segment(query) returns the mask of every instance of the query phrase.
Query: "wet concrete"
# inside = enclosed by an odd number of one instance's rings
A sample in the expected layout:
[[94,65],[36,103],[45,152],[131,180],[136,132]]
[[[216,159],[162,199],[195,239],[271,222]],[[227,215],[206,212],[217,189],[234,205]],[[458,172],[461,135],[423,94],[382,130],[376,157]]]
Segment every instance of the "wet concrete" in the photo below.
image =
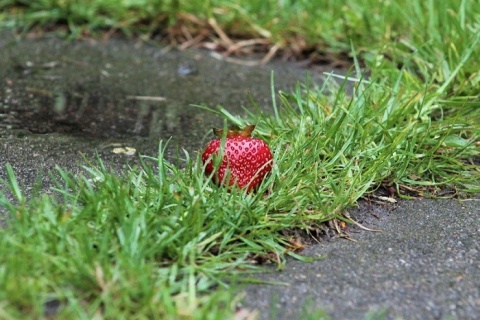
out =
[[[67,42],[54,37],[38,39],[20,39],[4,34],[0,39],[0,79],[1,83],[0,96],[0,169],[10,162],[28,191],[41,172],[47,172],[58,166],[75,171],[85,162],[82,157],[95,158],[98,153],[102,159],[120,170],[137,158],[120,153],[112,153],[116,147],[127,147],[135,149],[137,154],[157,155],[159,140],[170,140],[169,157],[174,158],[178,148],[183,148],[192,153],[198,151],[210,137],[211,128],[223,125],[222,118],[192,105],[203,105],[214,108],[220,104],[234,114],[245,115],[244,107],[254,109],[251,99],[268,113],[271,109],[271,94],[270,83],[271,71],[275,72],[275,90],[292,90],[298,81],[304,81],[306,76],[305,69],[279,61],[275,61],[266,66],[247,67],[213,58],[209,52],[198,50],[179,52],[139,41],[135,43],[112,39],[107,42],[83,41]],[[328,67],[310,74],[319,83],[323,77],[321,71],[333,71]],[[43,174],[44,189],[48,190],[49,178]],[[0,178],[5,178],[3,168],[0,172]]]
[[[166,51],[160,46],[114,40],[106,42],[65,42],[55,38],[18,40],[9,35],[3,35],[0,40],[0,178],[5,178],[5,163],[12,165],[22,185],[29,191],[37,185],[45,191],[50,185],[47,172],[58,166],[77,172],[83,163],[82,155],[92,159],[98,153],[105,162],[120,171],[137,160],[135,156],[113,152],[118,146],[130,147],[143,154],[156,155],[159,141],[171,138],[170,157],[174,157],[175,147],[183,148],[192,153],[198,151],[209,137],[209,128],[223,124],[218,117],[194,107],[190,104],[223,105],[233,114],[245,114],[241,106],[252,108],[249,95],[268,113],[270,106],[270,73],[275,69],[276,89],[291,90],[298,80],[305,80],[305,69],[278,61],[262,67],[248,67],[213,59],[208,52],[194,50],[185,52]],[[402,202],[397,208],[368,207],[352,210],[352,214],[367,225],[383,229],[383,233],[358,232],[354,234],[355,242],[337,238],[309,248],[303,254],[326,257],[311,264],[291,260],[284,271],[260,275],[262,279],[286,282],[288,286],[249,286],[243,307],[259,310],[262,319],[296,319],[306,300],[311,299],[314,307],[323,308],[335,319],[362,319],[369,310],[384,311],[386,318],[425,319],[474,319],[480,312],[479,224],[480,215],[478,200],[464,201],[422,201]],[[332,71],[327,67],[322,70],[309,70],[316,81],[321,81],[321,71]]]
[[461,201],[451,200],[428,200],[406,201],[394,207],[369,206],[364,203],[358,208],[351,211],[352,215],[367,227],[381,229],[381,233],[360,231],[357,227],[351,229],[354,242],[338,238],[308,248],[303,254],[314,257],[323,257],[320,261],[309,263],[290,260],[283,271],[258,275],[261,280],[279,282],[285,285],[252,285],[245,288],[246,296],[243,307],[261,310],[260,319],[301,319],[300,315],[305,306],[310,304],[310,309],[321,308],[334,319],[418,319],[477,319],[480,314],[480,198]]

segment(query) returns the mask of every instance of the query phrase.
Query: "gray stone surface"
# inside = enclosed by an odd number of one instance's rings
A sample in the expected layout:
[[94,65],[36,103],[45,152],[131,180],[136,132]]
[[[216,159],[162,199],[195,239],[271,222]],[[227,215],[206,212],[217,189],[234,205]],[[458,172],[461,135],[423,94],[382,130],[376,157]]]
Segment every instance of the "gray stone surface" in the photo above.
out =
[[[273,70],[275,77],[275,90],[291,91],[298,82],[306,80],[306,70],[278,60],[264,66],[247,66],[222,60],[207,51],[197,50],[178,51],[168,50],[158,45],[112,39],[106,42],[86,41],[69,42],[53,37],[37,39],[18,39],[8,34],[0,34],[0,147],[0,179],[5,178],[5,164],[10,163],[26,189],[30,190],[40,175],[45,191],[49,188],[50,180],[47,173],[58,166],[77,172],[85,162],[83,158],[95,159],[97,154],[108,164],[119,170],[136,161],[136,157],[111,153],[115,147],[130,147],[136,149],[138,154],[157,155],[160,140],[171,142],[166,155],[175,160],[178,149],[185,149],[193,155],[204,146],[211,137],[211,128],[224,126],[221,117],[194,106],[201,105],[215,109],[219,104],[235,115],[244,115],[246,109],[255,110],[252,100],[265,112],[272,112],[270,77]],[[312,80],[321,83],[322,71],[334,71],[328,67],[315,71],[310,70]]]
[[[381,229],[382,233],[361,231],[354,227],[352,235],[356,242],[338,238],[310,247],[302,253],[309,256],[323,256],[322,260],[311,263],[290,260],[283,272],[267,273],[260,276],[262,280],[284,282],[287,286],[252,285],[247,287],[244,307],[260,310],[261,319],[298,319],[301,311],[309,299],[313,308],[323,308],[334,319],[364,319],[367,314],[384,315],[386,319],[477,319],[480,315],[480,199],[461,200],[419,200],[402,202],[394,209],[362,205],[359,209],[352,210],[352,215],[363,221],[366,226]],[[379,219],[372,217],[373,210]]]

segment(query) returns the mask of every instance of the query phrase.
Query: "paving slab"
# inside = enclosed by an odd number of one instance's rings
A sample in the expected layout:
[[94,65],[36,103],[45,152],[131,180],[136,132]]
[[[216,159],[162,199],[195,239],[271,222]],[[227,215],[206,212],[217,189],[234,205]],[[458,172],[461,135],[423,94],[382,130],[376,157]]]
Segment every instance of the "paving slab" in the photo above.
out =
[[383,232],[367,232],[354,227],[351,234],[355,242],[338,237],[308,248],[302,254],[323,259],[312,263],[290,260],[283,271],[261,274],[258,278],[268,282],[280,282],[286,285],[251,285],[245,288],[246,296],[243,307],[260,311],[261,319],[299,319],[305,306],[309,305],[311,310],[321,308],[334,319],[363,319],[367,318],[394,319],[478,319],[480,315],[480,198],[462,200],[427,200],[404,201],[393,207],[372,206],[362,202],[359,208],[351,210],[351,215],[370,228],[379,229]]

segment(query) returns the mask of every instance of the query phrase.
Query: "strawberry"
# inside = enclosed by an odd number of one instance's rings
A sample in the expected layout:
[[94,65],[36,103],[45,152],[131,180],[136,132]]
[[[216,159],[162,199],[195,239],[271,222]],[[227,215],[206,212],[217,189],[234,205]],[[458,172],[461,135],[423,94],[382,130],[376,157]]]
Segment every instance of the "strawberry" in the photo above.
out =
[[[225,143],[225,148],[221,162],[217,170],[213,176],[213,181],[218,185],[225,184],[229,186],[236,185],[241,188],[245,188],[249,191],[256,188],[267,174],[272,170],[272,154],[270,148],[263,140],[250,137],[256,125],[249,125],[241,130],[235,128],[228,130]],[[202,155],[202,160],[205,167],[205,173],[209,176],[216,170],[213,159],[213,155],[218,155],[221,144],[221,139],[217,138],[209,143]],[[214,129],[215,136],[222,136],[224,130],[218,129]],[[225,180],[229,177],[229,181]]]

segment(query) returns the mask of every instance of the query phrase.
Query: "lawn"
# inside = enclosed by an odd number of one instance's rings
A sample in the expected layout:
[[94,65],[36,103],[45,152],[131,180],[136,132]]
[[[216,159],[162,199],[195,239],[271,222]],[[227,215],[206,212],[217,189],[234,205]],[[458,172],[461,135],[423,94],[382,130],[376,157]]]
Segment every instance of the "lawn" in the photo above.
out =
[[[9,179],[3,183],[0,206],[11,215],[8,226],[0,231],[0,319],[41,318],[53,305],[61,306],[52,318],[65,319],[101,318],[112,319],[224,319],[233,317],[239,297],[231,286],[238,281],[253,281],[259,262],[270,261],[282,268],[288,256],[308,260],[298,254],[302,246],[290,231],[299,229],[314,236],[326,221],[348,221],[343,211],[381,188],[391,191],[388,197],[463,197],[480,192],[480,96],[480,6],[478,1],[431,1],[414,0],[403,3],[385,0],[299,1],[232,1],[64,0],[14,1],[0,0],[0,26],[24,34],[53,32],[69,38],[122,36],[182,47],[202,46],[231,55],[263,53],[266,61],[275,55],[291,59],[307,57],[313,61],[341,61],[352,66],[348,75],[339,86],[332,75],[320,88],[305,82],[292,92],[273,93],[272,113],[250,112],[247,119],[233,116],[225,109],[211,110],[231,124],[257,123],[254,135],[268,142],[274,154],[274,169],[256,193],[218,188],[204,175],[201,159],[184,153],[182,168],[168,162],[164,156],[168,143],[161,142],[157,158],[144,157],[142,165],[125,171],[121,176],[109,172],[101,162],[86,167],[87,176],[78,176],[59,168],[55,196],[42,194],[27,200],[10,165],[5,165]],[[354,82],[354,92],[347,95],[346,84]]]

